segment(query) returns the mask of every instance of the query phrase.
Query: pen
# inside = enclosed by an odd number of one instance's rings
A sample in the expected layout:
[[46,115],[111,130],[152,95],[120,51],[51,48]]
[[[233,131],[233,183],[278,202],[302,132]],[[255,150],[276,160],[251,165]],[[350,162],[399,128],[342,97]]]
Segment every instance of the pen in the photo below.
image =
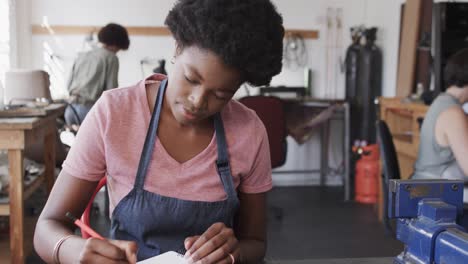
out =
[[73,223],[79,227],[84,231],[90,235],[91,237],[96,238],[103,240],[105,239],[90,227],[84,223],[79,219],[75,217],[69,212],[66,213],[66,214],[66,218],[67,217],[73,221]]

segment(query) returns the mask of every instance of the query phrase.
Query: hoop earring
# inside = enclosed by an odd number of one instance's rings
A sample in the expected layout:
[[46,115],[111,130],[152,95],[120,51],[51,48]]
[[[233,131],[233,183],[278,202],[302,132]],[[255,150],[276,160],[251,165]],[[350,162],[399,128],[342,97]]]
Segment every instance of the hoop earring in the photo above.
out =
[[175,64],[175,56],[173,56],[170,61],[172,63],[170,64]]

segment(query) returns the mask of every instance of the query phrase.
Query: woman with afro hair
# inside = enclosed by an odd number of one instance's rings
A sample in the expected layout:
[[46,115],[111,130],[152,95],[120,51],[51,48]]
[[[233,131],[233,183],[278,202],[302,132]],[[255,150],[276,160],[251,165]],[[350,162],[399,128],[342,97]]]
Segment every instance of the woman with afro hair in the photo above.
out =
[[[176,43],[172,60],[173,68],[168,77],[156,74],[131,86],[106,91],[92,108],[82,125],[37,224],[34,240],[36,250],[46,262],[75,263],[134,263],[172,250],[183,254],[189,263],[258,263],[263,260],[266,249],[266,192],[272,188],[270,157],[266,131],[256,113],[231,99],[243,82],[258,86],[268,84],[273,76],[280,72],[282,65],[282,44],[284,33],[282,18],[270,0],[178,0],[167,15],[165,23],[172,33]],[[64,214],[81,215],[99,180],[106,176],[109,191],[111,223],[109,239],[103,240],[92,238],[86,240],[74,234],[72,226]]]

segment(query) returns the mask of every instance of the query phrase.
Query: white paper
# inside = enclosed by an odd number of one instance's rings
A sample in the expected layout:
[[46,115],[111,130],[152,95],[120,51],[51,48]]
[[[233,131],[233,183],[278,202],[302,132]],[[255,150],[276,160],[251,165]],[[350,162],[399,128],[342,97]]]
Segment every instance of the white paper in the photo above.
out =
[[169,252],[164,253],[154,257],[142,261],[136,262],[139,264],[169,264],[167,263],[174,264],[188,264],[188,263],[184,257],[184,256],[180,254],[173,251],[169,251]]

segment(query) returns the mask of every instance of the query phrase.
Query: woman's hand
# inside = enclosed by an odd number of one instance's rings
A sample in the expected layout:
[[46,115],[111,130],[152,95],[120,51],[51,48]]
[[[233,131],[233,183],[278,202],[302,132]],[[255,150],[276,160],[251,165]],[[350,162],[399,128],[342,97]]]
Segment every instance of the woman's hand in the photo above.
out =
[[135,264],[137,260],[136,254],[137,250],[137,245],[135,242],[118,240],[102,240],[94,238],[89,238],[86,242],[81,252],[79,259],[79,263],[110,263],[129,264],[127,263]]
[[240,256],[239,242],[235,236],[233,229],[227,227],[222,223],[215,223],[200,236],[195,236],[186,238],[185,243],[185,247],[188,251],[185,255],[189,263],[193,263],[210,264],[214,263],[223,264],[231,264],[239,260]]

